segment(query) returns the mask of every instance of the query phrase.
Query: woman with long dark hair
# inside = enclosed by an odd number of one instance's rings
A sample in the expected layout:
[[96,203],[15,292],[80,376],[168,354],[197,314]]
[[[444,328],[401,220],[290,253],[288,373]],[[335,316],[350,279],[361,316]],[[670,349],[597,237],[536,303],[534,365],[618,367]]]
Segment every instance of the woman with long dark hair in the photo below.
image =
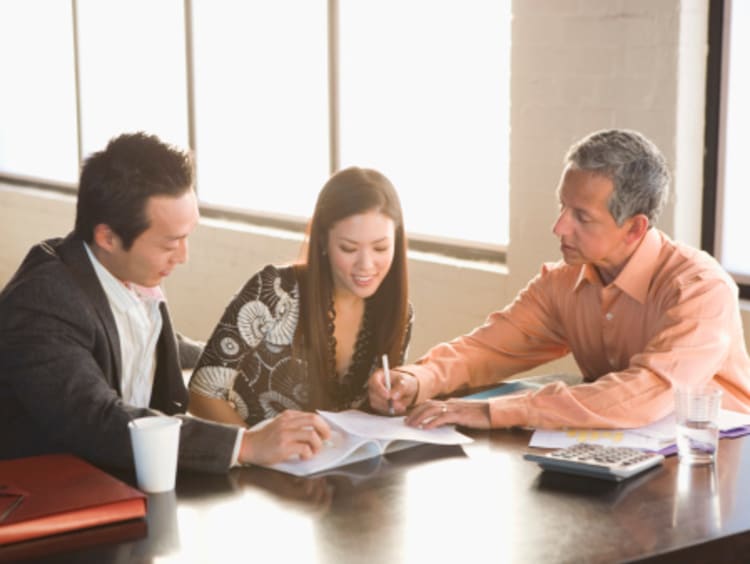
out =
[[364,408],[367,403],[367,384],[370,374],[381,365],[381,357],[386,354],[392,367],[403,364],[410,335],[412,315],[408,297],[405,231],[399,199],[390,181],[376,170],[353,167],[336,172],[321,189],[308,230],[304,260],[291,266],[267,266],[251,278],[230,303],[205,348],[190,381],[190,411],[198,416],[234,424],[252,425],[288,409],[298,410]]

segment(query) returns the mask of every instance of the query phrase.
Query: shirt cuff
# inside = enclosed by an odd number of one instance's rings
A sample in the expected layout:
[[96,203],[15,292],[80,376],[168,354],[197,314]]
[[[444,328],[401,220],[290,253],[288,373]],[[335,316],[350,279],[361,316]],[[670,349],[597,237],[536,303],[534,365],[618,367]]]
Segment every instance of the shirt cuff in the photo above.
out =
[[243,465],[239,461],[239,456],[241,448],[245,430],[244,428],[239,428],[238,430],[236,439],[231,459],[230,468],[238,467]]

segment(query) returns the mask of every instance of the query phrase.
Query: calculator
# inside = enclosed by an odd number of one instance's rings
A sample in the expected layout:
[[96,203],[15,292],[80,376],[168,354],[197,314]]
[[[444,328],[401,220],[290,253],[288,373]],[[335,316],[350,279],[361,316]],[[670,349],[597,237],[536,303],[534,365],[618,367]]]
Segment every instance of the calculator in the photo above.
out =
[[579,443],[574,445],[542,454],[526,453],[524,459],[537,462],[542,469],[616,481],[620,481],[643,472],[662,463],[665,457],[660,454],[651,452],[645,452],[634,448],[596,445],[585,443]]

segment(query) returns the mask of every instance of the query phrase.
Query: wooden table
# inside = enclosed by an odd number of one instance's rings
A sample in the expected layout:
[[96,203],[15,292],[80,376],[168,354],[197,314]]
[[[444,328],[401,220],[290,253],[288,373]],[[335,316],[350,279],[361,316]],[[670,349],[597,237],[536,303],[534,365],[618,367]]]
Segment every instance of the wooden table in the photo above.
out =
[[352,466],[337,474],[305,479],[258,468],[235,469],[225,477],[181,472],[175,493],[151,495],[146,532],[141,530],[140,539],[108,543],[39,560],[51,562],[204,562],[437,563],[448,562],[591,563],[639,560],[666,562],[747,562],[750,557],[750,438],[721,440],[716,467],[683,467],[671,456],[662,467],[620,484],[541,472],[536,464],[522,459],[531,433],[519,431],[468,432],[477,440],[466,447],[421,446]]

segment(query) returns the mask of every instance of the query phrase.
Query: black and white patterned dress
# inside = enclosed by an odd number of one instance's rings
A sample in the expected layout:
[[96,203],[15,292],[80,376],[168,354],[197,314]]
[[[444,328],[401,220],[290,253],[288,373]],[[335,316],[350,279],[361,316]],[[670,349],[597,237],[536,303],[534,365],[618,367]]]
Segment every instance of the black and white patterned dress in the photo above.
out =
[[[202,395],[229,401],[249,426],[272,417],[288,408],[301,410],[308,409],[311,394],[306,362],[302,354],[293,354],[294,337],[300,318],[299,286],[293,267],[277,267],[269,265],[252,277],[230,303],[206,345],[190,381],[190,390]],[[379,359],[369,337],[371,331],[365,314],[365,321],[359,331],[349,372],[334,384],[333,396],[339,409],[362,407],[367,401],[367,380],[374,369],[379,366]],[[408,343],[412,321],[410,316],[404,352]]]

